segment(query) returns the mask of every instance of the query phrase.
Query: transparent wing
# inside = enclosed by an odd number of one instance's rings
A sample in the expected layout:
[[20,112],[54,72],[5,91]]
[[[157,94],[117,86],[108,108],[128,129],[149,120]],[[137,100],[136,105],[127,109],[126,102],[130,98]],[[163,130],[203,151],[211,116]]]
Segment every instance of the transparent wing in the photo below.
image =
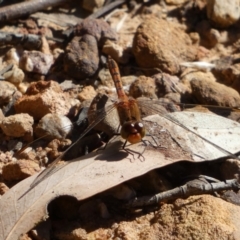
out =
[[137,101],[140,107],[140,108],[144,115],[143,116],[158,114],[162,115],[170,112],[174,112],[186,110],[196,112],[211,112],[221,116],[224,117],[240,122],[240,108],[222,107],[221,106],[207,105],[193,104],[177,103],[173,102],[167,99],[161,99],[155,100],[142,98],[138,98]]
[[[168,120],[186,130],[192,133],[203,140],[217,149],[228,156],[230,156],[237,159],[240,159],[239,157],[214,143],[205,138],[197,133],[191,128],[195,126],[187,126],[182,123],[178,120],[167,113],[171,112],[180,111],[187,108],[196,107],[196,105],[192,104],[185,104],[177,103],[179,104],[172,103],[163,99],[164,100],[144,100],[140,99],[136,101],[138,102],[140,107],[143,112],[146,111],[151,112],[151,114],[158,114]],[[215,106],[206,105],[203,107],[207,107],[207,108],[215,111],[218,109],[222,111],[224,110],[229,111],[233,111],[240,112],[240,110],[238,109],[217,107]]]
[[57,158],[42,172],[38,175],[38,176],[30,186],[30,189],[21,196],[22,197],[28,192],[36,186],[42,181],[60,169],[64,167],[67,163],[67,162],[62,164],[58,164],[59,162],[67,151],[75,145],[92,129],[104,119],[107,114],[111,113],[111,111],[113,111],[115,107],[114,104],[109,106],[105,109],[103,109],[100,111],[97,119],[89,125],[79,137],[78,140],[69,147]]
[[[225,154],[235,158],[239,159],[237,156],[205,138],[201,136],[195,132],[189,127],[183,124],[176,119],[167,114],[171,112],[181,111],[185,109],[192,108],[196,107],[198,105],[192,104],[173,103],[165,99],[155,100],[151,100],[138,98],[137,101],[142,113],[147,116],[147,115],[158,114],[166,119],[188,131],[194,134],[209,144],[213,146]],[[98,110],[97,113],[92,114],[91,113],[89,117],[95,116],[95,120],[91,122],[89,126],[85,129],[79,137],[78,140],[69,147],[56,159],[42,172],[38,176],[31,185],[30,188],[23,196],[32,189],[45,179],[65,166],[68,163],[58,164],[59,162],[66,153],[68,151],[75,145],[92,129],[105,119],[106,116],[111,114],[115,107],[113,103],[105,108]],[[220,107],[208,105],[200,105],[203,107],[207,108],[213,112],[221,114],[225,113],[225,115],[229,114],[229,113],[234,111],[239,113],[240,110],[235,108],[236,109],[225,107]],[[96,119],[96,115],[98,116]]]

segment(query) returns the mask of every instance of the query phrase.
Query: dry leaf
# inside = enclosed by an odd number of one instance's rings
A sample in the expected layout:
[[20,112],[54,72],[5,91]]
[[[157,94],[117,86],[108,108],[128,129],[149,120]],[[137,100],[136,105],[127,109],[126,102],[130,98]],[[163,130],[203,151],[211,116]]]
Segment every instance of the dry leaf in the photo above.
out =
[[[35,175],[19,183],[1,197],[0,204],[1,228],[0,235],[0,239],[14,240],[18,239],[20,235],[27,232],[37,224],[48,216],[46,208],[49,202],[55,198],[62,195],[68,195],[76,197],[79,200],[85,199],[128,180],[144,174],[149,171],[182,160],[196,161],[205,160],[211,160],[217,157],[225,156],[227,154],[205,142],[194,134],[172,123],[168,120],[155,114],[145,119],[151,127],[149,131],[153,131],[155,140],[161,144],[162,148],[155,149],[151,145],[146,147],[143,143],[127,146],[129,152],[121,149],[122,141],[116,140],[108,145],[104,151],[99,151],[80,158],[75,159],[62,165],[57,172],[44,180],[25,195],[21,197],[27,190],[36,177]],[[183,112],[166,115],[169,118],[181,118],[178,121],[188,125],[192,129],[199,131],[205,138],[210,140],[231,152],[236,154],[240,149],[239,143],[240,137],[240,124],[230,120],[211,114]],[[142,153],[145,148],[144,152],[138,159],[138,153]],[[193,153],[186,152],[186,149],[190,150]],[[150,137],[148,140],[152,141]]]

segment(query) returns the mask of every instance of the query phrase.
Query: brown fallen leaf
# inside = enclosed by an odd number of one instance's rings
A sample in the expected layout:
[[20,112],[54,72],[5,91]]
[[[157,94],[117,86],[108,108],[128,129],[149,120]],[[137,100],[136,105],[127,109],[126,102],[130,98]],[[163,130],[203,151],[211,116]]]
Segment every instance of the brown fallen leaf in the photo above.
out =
[[[151,124],[155,139],[163,147],[159,148],[154,148],[151,144],[146,147],[142,142],[138,144],[127,146],[128,151],[120,149],[123,143],[117,139],[108,145],[104,151],[98,151],[62,164],[56,172],[42,181],[34,188],[27,192],[31,184],[37,176],[33,176],[19,183],[6,193],[2,197],[0,201],[0,225],[1,223],[0,239],[14,240],[19,238],[20,235],[27,232],[31,229],[39,222],[48,217],[47,208],[48,203],[55,198],[64,195],[76,197],[78,200],[82,200],[104,191],[128,180],[144,174],[150,170],[162,167],[175,162],[183,160],[194,161],[213,160],[213,157],[220,157],[224,156],[229,152],[235,153],[239,151],[240,129],[240,124],[230,120],[211,114],[183,112],[183,116],[174,114],[169,116],[176,118],[182,118],[189,123],[189,128],[193,129],[193,124],[195,124],[195,130],[202,130],[203,137],[219,144],[222,148],[226,146],[228,151],[225,152],[207,143],[200,138],[179,126],[172,124],[166,119],[157,115],[146,118],[146,124]],[[187,152],[186,147],[192,153]],[[147,140],[152,141],[150,136]],[[206,133],[208,128],[210,134]],[[199,122],[197,127],[197,118]],[[216,134],[219,130],[220,134]],[[188,122],[195,119],[195,121]]]

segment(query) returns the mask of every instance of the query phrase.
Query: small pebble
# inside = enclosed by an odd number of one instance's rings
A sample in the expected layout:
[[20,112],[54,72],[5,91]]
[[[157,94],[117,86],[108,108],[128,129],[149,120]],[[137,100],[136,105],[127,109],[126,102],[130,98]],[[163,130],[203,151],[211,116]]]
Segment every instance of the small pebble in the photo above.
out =
[[18,86],[19,84],[23,82],[25,75],[23,71],[15,65],[14,65],[12,69],[3,74],[4,77],[6,81],[13,83],[13,84]]
[[53,63],[53,55],[49,54],[45,54],[39,51],[27,51],[25,50],[20,60],[19,64],[20,68],[28,72],[32,72],[37,73],[44,75],[46,75],[49,71],[50,68]]
[[15,181],[24,179],[40,171],[40,168],[38,163],[36,162],[23,159],[19,160],[18,161],[9,163],[3,166],[2,171],[2,175],[4,180],[11,181]]
[[22,137],[27,134],[32,134],[33,130],[32,126],[34,122],[32,117],[30,115],[23,113],[19,114],[17,114],[6,117],[1,121],[0,126],[2,130],[7,136],[16,137]]
[[65,138],[70,134],[73,126],[71,122],[68,117],[55,113],[57,114],[48,113],[50,114],[46,114],[39,122],[35,130],[35,133],[37,137],[41,137],[47,135],[48,138],[56,138],[60,139]]
[[14,48],[12,48],[5,54],[4,59],[7,63],[8,64],[13,64],[18,66],[19,64],[19,58],[20,60],[19,54],[18,54],[16,49]]

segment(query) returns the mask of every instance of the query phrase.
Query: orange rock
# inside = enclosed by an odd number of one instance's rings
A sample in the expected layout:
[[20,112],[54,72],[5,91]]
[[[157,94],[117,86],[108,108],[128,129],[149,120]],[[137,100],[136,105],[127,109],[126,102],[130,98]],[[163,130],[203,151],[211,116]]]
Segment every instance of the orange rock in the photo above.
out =
[[240,105],[240,97],[238,92],[232,88],[226,86],[217,82],[215,82],[207,80],[204,81],[196,79],[190,82],[192,88],[192,92],[193,96],[197,99],[199,103],[207,105],[213,105],[227,107],[239,107]]
[[22,159],[21,160],[17,160],[19,161],[9,163],[3,166],[2,171],[2,175],[4,180],[11,181],[21,180],[33,175],[34,174],[40,171],[40,169],[39,164],[33,161]]
[[136,81],[131,84],[129,91],[130,95],[135,98],[142,97],[149,97],[155,99],[157,99],[156,86],[155,80],[154,79],[150,77],[140,76]]
[[88,86],[84,87],[82,91],[79,93],[78,98],[81,100],[79,101],[84,101],[89,99],[91,100],[96,96],[96,92],[94,88],[91,86]]
[[63,92],[61,88],[57,82],[51,81],[48,82],[44,81],[38,81],[40,82],[35,82],[31,84],[27,91],[25,95],[19,99],[17,101],[14,106],[17,113],[27,113],[32,116],[35,120],[39,120],[45,115],[49,113],[57,113],[62,115],[66,115],[69,113],[71,106],[69,95]]
[[158,68],[163,71],[171,74],[175,74],[179,72],[180,68],[179,63],[186,61],[192,61],[196,59],[197,49],[195,46],[193,46],[190,38],[179,25],[153,16],[148,19],[139,26],[135,35],[133,43],[133,52],[137,62],[140,67],[147,68]]
[[28,134],[32,135],[33,130],[32,128],[33,122],[34,122],[32,117],[27,114],[16,114],[8,117],[6,117],[0,122],[0,126],[2,130],[7,136],[16,137],[20,137],[24,136]]

